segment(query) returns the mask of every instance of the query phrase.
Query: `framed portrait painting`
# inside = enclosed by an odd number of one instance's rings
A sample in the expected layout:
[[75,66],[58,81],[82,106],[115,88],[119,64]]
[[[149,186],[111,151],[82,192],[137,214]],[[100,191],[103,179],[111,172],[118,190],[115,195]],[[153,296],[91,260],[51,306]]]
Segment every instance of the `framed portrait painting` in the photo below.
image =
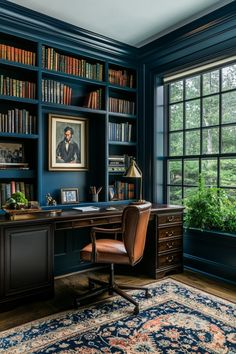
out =
[[69,116],[65,116],[53,114],[49,114],[49,171],[79,171],[88,169],[88,120],[85,118]]

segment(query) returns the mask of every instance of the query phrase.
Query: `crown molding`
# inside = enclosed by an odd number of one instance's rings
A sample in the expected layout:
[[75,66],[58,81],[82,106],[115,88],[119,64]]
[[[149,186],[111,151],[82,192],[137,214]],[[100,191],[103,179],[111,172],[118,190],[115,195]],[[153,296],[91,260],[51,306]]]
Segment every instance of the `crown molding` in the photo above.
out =
[[96,54],[96,56],[98,51],[100,55],[105,57],[110,56],[115,56],[127,60],[135,60],[138,52],[137,48],[130,46],[109,38],[62,21],[10,2],[5,0],[0,0],[0,29],[3,31],[11,32],[17,35],[22,35],[32,40],[39,40],[61,44],[62,43],[69,47],[79,49],[77,48],[84,49],[88,52]]
[[[226,41],[235,37],[236,23],[236,2],[234,1],[174,31],[162,37],[157,39],[150,43],[141,47],[140,50],[140,60],[151,66],[156,62],[155,66],[159,61],[164,62],[168,57],[177,56],[177,53],[190,52],[194,50],[193,46],[198,46],[199,51],[204,46],[209,46],[214,45],[214,42]],[[165,58],[165,60],[161,59]]]

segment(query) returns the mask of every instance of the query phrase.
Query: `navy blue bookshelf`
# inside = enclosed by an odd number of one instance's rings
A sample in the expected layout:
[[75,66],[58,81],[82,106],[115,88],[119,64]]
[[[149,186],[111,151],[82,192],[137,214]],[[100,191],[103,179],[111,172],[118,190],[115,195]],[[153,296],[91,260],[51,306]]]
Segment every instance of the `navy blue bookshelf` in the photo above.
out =
[[[129,60],[131,56],[126,54],[134,49],[123,44],[119,54],[119,43],[112,43],[102,46],[103,38],[93,38],[93,42],[100,43],[96,48],[89,43],[85,45],[80,39],[81,33],[73,39],[63,38],[56,32],[49,36],[43,29],[44,23],[38,24],[38,31],[29,32],[26,25],[19,32],[18,21],[14,29],[6,19],[7,26],[4,21],[0,27],[4,44],[12,47],[34,52],[36,57],[35,66],[22,63],[11,60],[0,59],[0,72],[4,67],[4,74],[9,70],[9,75],[21,79],[22,75],[26,77],[25,81],[30,81],[36,83],[36,95],[34,99],[5,95],[0,95],[0,102],[2,109],[0,113],[4,113],[15,108],[28,110],[37,116],[37,128],[35,134],[27,134],[11,132],[0,132],[0,141],[19,142],[31,149],[30,168],[23,170],[11,169],[0,170],[0,183],[13,180],[28,182],[29,180],[33,183],[35,191],[35,197],[42,207],[46,207],[46,200],[45,196],[48,192],[55,198],[60,207],[60,188],[79,187],[80,205],[91,204],[89,193],[89,185],[102,186],[102,191],[99,196],[99,201],[101,205],[111,202],[109,198],[109,186],[122,177],[122,173],[114,174],[108,172],[108,159],[110,154],[138,156],[137,142],[108,141],[108,125],[110,121],[119,123],[130,122],[135,130],[135,140],[137,135],[137,65],[136,60]],[[48,171],[49,136],[48,118],[49,114],[57,114],[66,118],[74,117],[87,118],[89,127],[88,140],[89,168],[84,171]],[[43,47],[52,49],[53,53],[84,60],[93,65],[103,66],[102,79],[93,79],[57,70],[50,64],[51,70],[45,67],[47,63],[43,61]],[[43,101],[42,88],[42,80],[54,80],[72,88],[72,97],[70,105]],[[124,100],[132,100],[136,106],[134,114],[110,112],[109,101],[110,96]],[[109,69],[119,72],[125,72],[125,75],[132,75],[132,87],[120,85],[109,81]],[[101,95],[102,101],[100,110],[83,106],[87,95],[101,88]],[[18,17],[17,8],[21,13],[22,7],[14,6],[16,11],[13,17]],[[83,34],[84,38],[91,38],[91,33]],[[113,203],[124,203],[129,201],[119,200]],[[56,24],[60,27],[60,21]],[[69,206],[63,204],[64,208]]]

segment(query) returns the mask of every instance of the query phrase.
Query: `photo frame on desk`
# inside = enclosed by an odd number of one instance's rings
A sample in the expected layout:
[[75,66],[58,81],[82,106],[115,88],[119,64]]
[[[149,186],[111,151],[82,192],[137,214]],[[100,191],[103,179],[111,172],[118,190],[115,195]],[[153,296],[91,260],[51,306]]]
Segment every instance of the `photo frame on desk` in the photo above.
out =
[[61,204],[78,204],[79,202],[79,192],[78,188],[73,188],[74,187],[70,188],[61,188]]
[[48,167],[50,171],[83,171],[88,170],[88,119],[74,116],[65,116],[54,114],[49,114],[49,146],[48,157],[49,165]]

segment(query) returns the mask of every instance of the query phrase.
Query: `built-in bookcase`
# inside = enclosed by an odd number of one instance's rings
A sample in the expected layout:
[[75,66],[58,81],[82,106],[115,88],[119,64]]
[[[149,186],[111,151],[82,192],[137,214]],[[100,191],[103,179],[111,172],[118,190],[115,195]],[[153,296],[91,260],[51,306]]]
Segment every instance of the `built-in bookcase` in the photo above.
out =
[[[137,156],[137,76],[135,67],[128,67],[114,63],[109,60],[79,52],[75,50],[71,51],[59,46],[53,46],[45,42],[30,40],[2,32],[0,43],[0,143],[1,150],[0,173],[0,200],[1,206],[11,193],[18,190],[25,192],[28,198],[38,200],[42,206],[46,204],[45,194],[50,193],[60,205],[60,188],[79,188],[79,202],[91,202],[90,186],[102,187],[98,202],[117,201],[135,198],[135,186],[134,181],[127,181],[122,177],[129,164],[130,158]],[[64,167],[57,170],[49,169],[49,151],[55,147],[49,138],[49,115],[56,115],[64,120],[65,124],[72,119],[85,120],[87,125],[86,136],[86,151],[88,162],[86,168],[77,170]],[[18,153],[17,149],[21,151],[22,156],[16,160],[6,155],[3,149],[8,150],[8,155]]]

